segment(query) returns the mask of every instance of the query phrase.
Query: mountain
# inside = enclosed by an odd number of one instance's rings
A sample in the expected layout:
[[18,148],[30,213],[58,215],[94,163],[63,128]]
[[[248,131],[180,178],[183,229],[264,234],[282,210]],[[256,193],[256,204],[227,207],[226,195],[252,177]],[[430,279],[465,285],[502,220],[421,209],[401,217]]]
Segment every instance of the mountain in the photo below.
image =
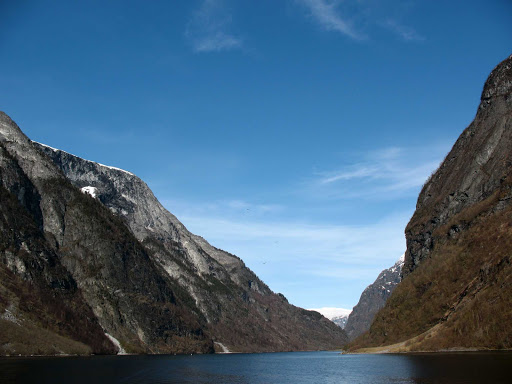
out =
[[0,354],[115,353],[122,350],[133,353],[208,353],[222,345],[232,351],[247,352],[328,349],[338,348],[348,340],[343,331],[317,313],[290,305],[283,295],[273,293],[239,258],[212,246],[202,238],[191,233],[161,205],[144,182],[129,172],[95,163],[29,140],[6,114],[0,112],[0,220],[1,231],[0,246]]
[[512,55],[494,69],[485,83],[475,119],[463,132],[438,169],[425,184],[419,196],[415,212],[405,230],[407,243],[402,280],[375,319],[368,333],[355,340],[351,349],[385,346],[382,350],[393,351],[457,349],[504,349],[512,347],[512,267],[511,263],[512,245],[512,103]]
[[115,345],[119,342],[126,351],[140,353],[181,353],[214,351],[212,340],[205,330],[206,321],[189,297],[151,259],[149,253],[118,217],[114,215],[99,202],[74,187],[47,156],[35,146],[3,112],[0,116],[0,191],[2,198],[0,208],[0,308],[1,354],[114,353],[120,349]]
[[344,329],[348,318],[352,310],[343,308],[329,307],[322,307],[324,308],[310,309],[311,311],[315,311],[321,314],[325,317],[330,320],[341,328]]
[[344,315],[342,316],[338,316],[334,317],[331,319],[329,319],[341,328],[344,329],[347,323],[348,319],[348,315]]
[[382,271],[374,282],[367,287],[361,295],[358,303],[354,308],[346,322],[345,330],[350,340],[354,339],[369,329],[377,312],[383,307],[395,288],[401,280],[401,273],[404,262],[404,256],[402,256],[393,266]]

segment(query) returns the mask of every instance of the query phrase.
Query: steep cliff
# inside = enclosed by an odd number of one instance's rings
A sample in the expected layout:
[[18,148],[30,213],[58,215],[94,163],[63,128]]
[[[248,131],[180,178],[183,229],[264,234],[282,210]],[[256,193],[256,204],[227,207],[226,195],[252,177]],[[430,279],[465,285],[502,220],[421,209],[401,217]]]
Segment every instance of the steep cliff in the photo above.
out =
[[485,84],[475,119],[463,132],[441,165],[424,186],[419,196],[416,210],[406,229],[407,248],[402,280],[383,309],[379,312],[369,332],[353,344],[353,348],[399,343],[389,350],[433,350],[447,348],[512,348],[512,342],[512,270],[510,256],[512,252],[512,125],[512,55],[498,65],[492,72]]
[[1,270],[3,275],[0,302],[4,320],[3,325],[13,332],[2,333],[4,353],[41,353],[70,352],[63,342],[61,347],[54,347],[51,336],[33,346],[35,340],[27,336],[26,329],[50,331],[86,345],[80,352],[113,353],[117,348],[111,340],[118,340],[126,351],[149,353],[182,352],[207,352],[213,350],[213,342],[203,331],[205,321],[189,297],[153,263],[147,252],[122,222],[102,205],[73,186],[47,156],[40,152],[7,115],[0,113],[0,140],[2,159],[0,173],[2,193]]
[[[40,354],[72,351],[104,353],[111,353],[122,348],[128,352],[167,353],[212,352],[216,340],[232,350],[252,352],[335,348],[345,343],[346,336],[339,328],[318,314],[290,305],[283,296],[275,294],[235,256],[212,247],[203,239],[190,233],[174,216],[164,209],[144,182],[131,173],[85,160],[55,149],[31,142],[5,114],[0,113],[0,139],[2,159],[0,174],[3,197],[0,208],[3,213],[0,273],[10,277],[0,281],[0,325],[18,332],[2,333],[3,353],[34,353],[35,348],[27,334],[29,327],[54,333],[64,340],[60,347],[40,349]],[[19,296],[27,288],[41,313],[28,314]],[[69,311],[62,316],[42,298],[48,294]],[[67,317],[85,322],[80,329],[67,321]],[[37,246],[24,239],[38,238]]]
[[383,307],[397,285],[401,280],[401,272],[404,261],[402,256],[393,266],[382,271],[374,282],[367,287],[362,293],[358,302],[349,316],[344,328],[350,341],[354,339],[369,329],[377,312]]

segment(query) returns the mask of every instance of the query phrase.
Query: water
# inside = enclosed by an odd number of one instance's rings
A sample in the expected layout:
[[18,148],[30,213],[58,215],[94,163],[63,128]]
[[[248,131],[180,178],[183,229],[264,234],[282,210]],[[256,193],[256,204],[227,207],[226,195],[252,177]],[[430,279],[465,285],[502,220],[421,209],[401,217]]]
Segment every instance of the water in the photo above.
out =
[[0,358],[0,383],[7,383],[234,383],[238,384],[259,383],[298,383],[404,384],[415,383],[424,384],[439,383],[443,384],[474,383],[512,383],[512,352],[494,353],[426,354],[408,355],[341,355],[335,352],[300,352],[293,353],[209,355],[181,356],[111,356],[39,358]]

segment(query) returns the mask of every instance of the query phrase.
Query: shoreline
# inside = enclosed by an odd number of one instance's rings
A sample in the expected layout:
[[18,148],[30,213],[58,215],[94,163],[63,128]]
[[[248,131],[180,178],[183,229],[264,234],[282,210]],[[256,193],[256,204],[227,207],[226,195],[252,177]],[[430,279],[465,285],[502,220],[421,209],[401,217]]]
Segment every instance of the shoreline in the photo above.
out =
[[141,356],[154,357],[162,356],[172,357],[205,355],[203,356],[214,355],[249,354],[247,355],[258,354],[293,353],[326,352],[338,353],[340,355],[377,355],[384,354],[407,355],[430,355],[453,354],[475,354],[498,353],[512,353],[512,349],[498,349],[476,348],[468,348],[456,347],[449,349],[442,349],[434,351],[421,350],[413,351],[398,351],[386,349],[388,346],[380,347],[364,348],[354,351],[344,351],[339,349],[335,350],[284,351],[276,352],[242,352],[220,353],[202,354],[204,353],[184,354],[116,354],[109,355],[93,354],[86,355],[70,354],[40,355],[0,355],[0,359],[13,359],[66,358],[84,358],[126,356]]

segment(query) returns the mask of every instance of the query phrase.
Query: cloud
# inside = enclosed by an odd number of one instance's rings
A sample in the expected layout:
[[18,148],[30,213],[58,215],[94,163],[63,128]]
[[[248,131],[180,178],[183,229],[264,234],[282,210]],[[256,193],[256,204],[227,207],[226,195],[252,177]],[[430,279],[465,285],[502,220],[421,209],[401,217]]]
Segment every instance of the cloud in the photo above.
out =
[[327,184],[335,182],[341,180],[348,180],[356,178],[373,177],[379,172],[379,168],[374,166],[367,166],[363,164],[361,165],[357,165],[352,167],[352,169],[333,173],[320,180],[320,183]]
[[193,15],[187,26],[185,34],[192,44],[194,51],[199,53],[227,51],[242,48],[243,44],[242,39],[229,32],[228,28],[232,21],[232,17],[225,8],[222,0],[204,0],[199,8]]
[[[324,225],[293,220],[283,220],[237,217],[190,215],[178,208],[180,220],[194,233],[199,233],[215,245],[248,260],[258,261],[263,257],[264,261],[277,262],[310,263],[313,259],[317,268],[315,274],[321,273],[319,268],[324,262],[331,273],[337,265],[372,266],[386,255],[393,261],[403,252],[405,245],[403,230],[410,216],[410,212],[392,215],[377,222],[366,225]],[[308,271],[309,266],[304,271]]]
[[334,0],[296,0],[308,9],[310,17],[314,20],[327,31],[335,31],[357,40],[361,40],[365,37],[357,32],[350,22],[341,15],[338,8],[340,1]]
[[400,24],[393,20],[389,19],[382,24],[383,26],[399,36],[403,40],[407,42],[418,42],[425,41],[425,38],[419,35],[413,28],[406,26]]
[[426,40],[411,27],[405,25],[399,21],[408,17],[414,7],[414,2],[398,2],[390,0],[360,0],[354,1],[332,0],[293,0],[307,9],[309,18],[313,20],[323,28],[328,31],[334,31],[345,35],[355,40],[365,40],[373,35],[381,32],[381,28],[385,28],[395,34],[402,40],[406,42],[420,42]]
[[306,188],[308,192],[315,191],[317,195],[346,199],[368,197],[374,198],[379,196],[387,199],[401,197],[405,194],[417,194],[420,188],[431,174],[438,166],[448,148],[443,145],[424,149],[404,148],[387,148],[363,154],[359,160],[331,171],[318,172],[315,178],[311,180]]
[[308,310],[316,311],[320,313],[324,316],[329,319],[333,319],[334,317],[343,316],[348,316],[352,311],[352,309],[339,308],[335,307],[324,307],[320,308],[312,308]]
[[274,212],[282,210],[282,206],[275,204],[256,204],[247,202],[243,200],[232,200],[228,201],[225,201],[220,204],[225,205],[229,208],[236,210],[246,211],[250,211],[257,214],[263,214],[269,212]]
[[186,214],[195,217],[211,216],[229,218],[236,217],[245,219],[250,218],[259,218],[282,212],[285,208],[281,205],[277,204],[260,204],[246,201],[242,199],[222,200],[213,201],[206,203],[192,203],[176,200],[166,199],[161,202],[166,206],[171,207],[170,211],[174,212],[177,208]]

